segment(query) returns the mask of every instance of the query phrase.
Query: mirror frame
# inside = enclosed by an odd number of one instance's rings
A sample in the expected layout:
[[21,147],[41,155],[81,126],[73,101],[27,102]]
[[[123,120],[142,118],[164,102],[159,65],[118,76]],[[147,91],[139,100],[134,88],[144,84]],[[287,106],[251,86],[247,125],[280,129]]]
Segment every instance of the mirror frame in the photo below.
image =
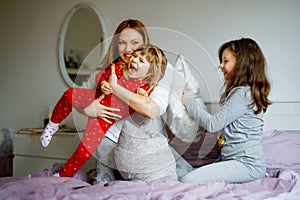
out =
[[[63,25],[62,25],[59,37],[58,51],[58,55],[60,70],[62,74],[64,80],[70,88],[74,86],[78,87],[82,87],[77,85],[76,85],[70,77],[67,71],[64,55],[65,39],[68,28],[72,18],[78,11],[82,9],[86,9],[91,11],[97,15],[99,21],[99,25],[101,26],[102,35],[103,39],[107,38],[107,33],[106,24],[105,24],[103,15],[100,12],[94,5],[87,2],[83,3],[80,3],[71,8],[65,17]],[[102,46],[104,45],[100,45],[101,47],[101,52],[103,52],[104,47]]]

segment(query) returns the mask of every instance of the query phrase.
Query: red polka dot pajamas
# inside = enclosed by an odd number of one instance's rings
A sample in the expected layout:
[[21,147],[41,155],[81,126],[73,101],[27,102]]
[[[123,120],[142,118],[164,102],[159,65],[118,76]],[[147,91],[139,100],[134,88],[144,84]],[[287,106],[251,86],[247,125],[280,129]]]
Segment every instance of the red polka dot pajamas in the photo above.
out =
[[[72,177],[90,158],[102,140],[105,134],[112,124],[110,124],[101,119],[95,118],[89,118],[81,142],[71,157],[63,166],[59,173],[60,177]],[[97,75],[96,78],[98,84],[97,89],[77,88],[69,88],[59,100],[54,109],[50,120],[54,123],[61,123],[71,112],[73,107],[77,109],[82,109],[89,105],[102,94],[101,89],[101,82],[108,79],[111,73],[111,69],[109,66],[107,69]],[[116,63],[115,68],[116,74],[118,78],[118,84],[136,94],[137,88],[142,88],[147,91],[149,88],[148,82],[135,79],[124,79],[122,66],[124,63],[120,61]],[[115,95],[109,94],[104,97],[100,103],[106,106],[120,109],[120,112],[116,112],[124,118],[134,112],[129,106],[117,97]]]

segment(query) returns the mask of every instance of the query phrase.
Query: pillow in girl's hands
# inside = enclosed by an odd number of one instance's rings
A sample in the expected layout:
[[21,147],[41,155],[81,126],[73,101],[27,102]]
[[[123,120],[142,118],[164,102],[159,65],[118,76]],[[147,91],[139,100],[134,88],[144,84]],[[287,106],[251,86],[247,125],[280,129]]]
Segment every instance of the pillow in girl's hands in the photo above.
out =
[[183,56],[179,55],[176,60],[175,65],[174,63],[173,78],[169,102],[169,105],[165,114],[163,118],[164,118],[166,123],[173,135],[174,135],[179,139],[185,142],[192,142],[195,140],[199,140],[199,133],[203,132],[203,128],[199,126],[198,122],[196,122],[188,115],[187,111],[181,101],[184,90],[194,97],[204,109],[208,110],[207,109],[200,95],[200,85],[193,75],[188,66]]
[[116,165],[121,174],[124,179],[131,180],[142,180],[147,182],[163,178],[177,179],[176,170],[176,166],[175,159],[168,145],[167,138],[158,132],[151,131],[145,126],[137,126],[126,120],[122,129],[117,145],[114,150],[115,160]]

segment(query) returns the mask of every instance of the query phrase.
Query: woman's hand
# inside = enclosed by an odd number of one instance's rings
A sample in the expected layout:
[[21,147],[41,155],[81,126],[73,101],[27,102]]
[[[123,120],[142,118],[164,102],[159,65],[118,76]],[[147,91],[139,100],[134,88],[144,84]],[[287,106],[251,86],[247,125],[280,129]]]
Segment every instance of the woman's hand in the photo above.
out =
[[149,96],[147,92],[147,91],[142,88],[138,88],[137,90],[137,94],[147,97]]
[[100,103],[102,99],[103,99],[105,95],[101,95],[98,99],[94,100],[90,105],[83,109],[83,114],[84,114],[89,117],[100,118],[106,122],[112,124],[112,122],[108,120],[110,119],[117,120],[121,119],[121,116],[115,113],[120,111],[119,109],[113,108],[108,107],[101,104]]

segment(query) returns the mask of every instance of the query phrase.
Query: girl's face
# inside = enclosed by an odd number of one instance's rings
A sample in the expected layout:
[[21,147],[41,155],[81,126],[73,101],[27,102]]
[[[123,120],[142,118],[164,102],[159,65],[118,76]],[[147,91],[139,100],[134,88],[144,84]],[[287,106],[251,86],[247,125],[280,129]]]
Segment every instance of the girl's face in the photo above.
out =
[[118,46],[118,51],[121,58],[123,60],[127,63],[134,52],[140,45],[144,44],[143,38],[141,34],[136,30],[131,28],[126,28],[120,33],[119,37]]
[[225,80],[228,80],[230,77],[230,72],[232,72],[234,67],[236,64],[236,58],[231,51],[228,48],[224,50],[222,54],[222,64],[221,62],[220,66],[223,72]]
[[150,64],[147,60],[145,55],[142,56],[140,52],[135,52],[131,58],[128,65],[128,77],[133,79],[137,79],[141,80],[145,78],[150,68]]

